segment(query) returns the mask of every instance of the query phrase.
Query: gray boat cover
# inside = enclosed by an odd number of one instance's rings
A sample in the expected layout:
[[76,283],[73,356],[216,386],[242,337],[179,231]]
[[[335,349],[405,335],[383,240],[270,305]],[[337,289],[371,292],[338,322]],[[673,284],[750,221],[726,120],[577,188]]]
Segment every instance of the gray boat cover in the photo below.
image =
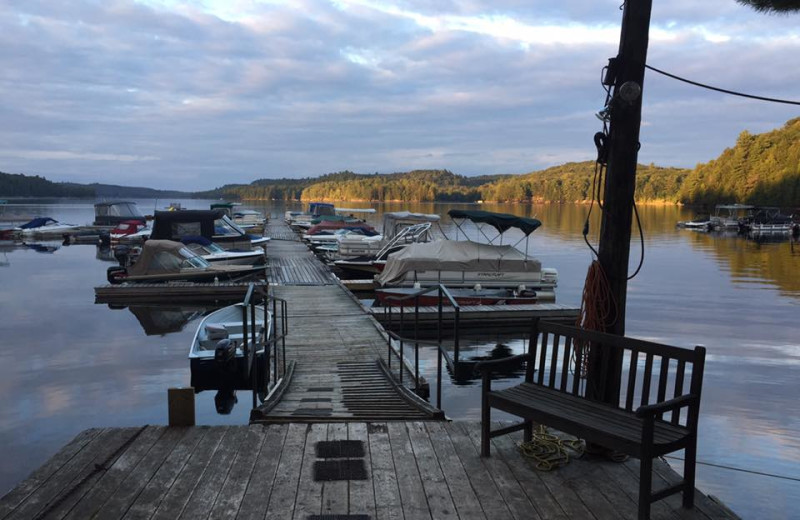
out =
[[494,271],[533,273],[541,271],[541,262],[531,256],[526,257],[522,252],[510,245],[492,245],[469,241],[460,241],[443,240],[431,242],[411,244],[400,251],[389,255],[383,272],[374,278],[382,286],[389,285],[402,279],[407,272],[428,270],[437,271],[463,271],[467,272]]
[[128,276],[145,276],[175,274],[189,271],[200,272],[219,272],[220,276],[250,270],[249,266],[225,265],[210,265],[203,258],[190,251],[183,243],[166,240],[151,240],[144,243],[139,257],[133,265],[128,268]]

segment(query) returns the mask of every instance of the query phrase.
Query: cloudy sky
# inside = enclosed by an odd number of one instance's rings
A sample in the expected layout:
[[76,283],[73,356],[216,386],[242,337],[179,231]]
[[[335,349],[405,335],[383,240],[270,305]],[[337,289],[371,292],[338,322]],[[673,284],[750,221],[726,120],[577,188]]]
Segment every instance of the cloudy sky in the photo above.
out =
[[[389,172],[423,168],[445,168],[463,175],[524,172],[595,157],[592,136],[601,126],[594,114],[602,108],[601,69],[618,50],[622,0],[193,0],[98,0],[94,1],[4,0],[0,5],[0,171],[42,175],[54,181],[101,182],[172,189],[196,190],[262,178],[317,176],[332,171]],[[696,81],[763,96],[800,100],[800,15],[778,16],[761,15],[730,0],[654,0],[648,64]],[[771,130],[800,115],[800,107],[751,101],[695,88],[648,71],[645,81],[640,163],[690,167],[718,156],[744,128],[754,133]]]

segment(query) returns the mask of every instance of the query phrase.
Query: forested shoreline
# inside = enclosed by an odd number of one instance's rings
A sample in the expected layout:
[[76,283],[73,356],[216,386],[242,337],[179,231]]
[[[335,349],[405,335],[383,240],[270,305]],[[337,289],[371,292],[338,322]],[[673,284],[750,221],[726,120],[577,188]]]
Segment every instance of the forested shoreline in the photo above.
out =
[[[447,170],[418,170],[385,174],[367,174],[345,171],[298,179],[260,179],[245,185],[226,185],[212,190],[192,193],[94,184],[54,183],[38,176],[0,173],[0,197],[81,197],[108,196],[140,198],[186,196],[201,198],[240,200],[403,202],[478,202],[537,203],[584,203],[595,197],[603,181],[593,161],[568,163],[543,170],[520,174],[502,174],[470,177],[456,174]],[[727,149],[717,158],[691,169],[638,165],[635,198],[638,203],[704,205],[736,202],[787,207],[800,207],[800,117],[787,122],[782,128],[761,134],[741,133],[734,147]]]

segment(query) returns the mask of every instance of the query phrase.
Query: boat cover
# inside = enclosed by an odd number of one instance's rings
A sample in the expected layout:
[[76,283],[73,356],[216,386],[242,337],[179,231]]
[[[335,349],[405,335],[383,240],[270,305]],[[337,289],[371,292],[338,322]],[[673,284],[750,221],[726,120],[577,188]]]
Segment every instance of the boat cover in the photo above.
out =
[[433,223],[439,222],[441,217],[436,214],[429,214],[415,213],[407,211],[401,211],[397,212],[392,212],[384,213],[383,218],[383,232],[386,239],[389,240],[395,236],[400,230],[411,225],[428,222]]
[[314,235],[325,231],[342,229],[359,230],[363,231],[365,235],[373,236],[377,233],[373,227],[364,223],[357,224],[349,222],[339,221],[341,222],[323,222],[315,225],[310,228],[307,233],[309,235]]
[[47,217],[38,217],[33,219],[27,223],[19,226],[21,230],[22,229],[33,229],[42,227],[50,223],[57,223],[57,220]]
[[176,273],[180,272],[184,260],[191,258],[195,258],[204,263],[206,262],[187,249],[183,243],[166,240],[157,240],[151,239],[144,243],[139,257],[136,261],[128,270],[129,276],[140,276],[169,273]]
[[522,252],[510,245],[494,245],[468,241],[441,240],[432,242],[411,244],[400,251],[389,255],[383,272],[374,278],[382,286],[398,281],[404,277],[407,272],[428,270],[437,271],[463,271],[467,272],[488,271],[504,271],[524,273],[533,273],[542,271],[540,260],[525,256]]
[[487,223],[496,229],[499,233],[503,233],[512,227],[520,229],[527,236],[543,224],[537,219],[521,217],[509,214],[490,212],[479,210],[465,210],[451,209],[447,214],[453,219],[467,219],[473,222],[480,223]]
[[181,210],[179,211],[156,211],[151,235],[151,239],[167,240],[178,239],[183,236],[192,235],[200,235],[210,239],[215,233],[215,220],[222,218],[226,213],[222,210]]

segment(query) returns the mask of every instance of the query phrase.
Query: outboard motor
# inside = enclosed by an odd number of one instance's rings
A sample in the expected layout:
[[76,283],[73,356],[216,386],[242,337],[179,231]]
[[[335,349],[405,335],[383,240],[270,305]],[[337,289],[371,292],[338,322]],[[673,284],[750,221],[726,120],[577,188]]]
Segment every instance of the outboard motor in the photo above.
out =
[[107,231],[103,231],[99,233],[98,240],[99,245],[108,247],[111,243],[111,237],[109,232]]
[[127,267],[129,264],[130,250],[129,246],[125,245],[119,245],[114,248],[114,257],[118,260],[120,267]]
[[216,346],[214,358],[217,365],[222,372],[232,371],[235,370],[235,364],[236,344],[229,339],[226,338],[219,341]]

